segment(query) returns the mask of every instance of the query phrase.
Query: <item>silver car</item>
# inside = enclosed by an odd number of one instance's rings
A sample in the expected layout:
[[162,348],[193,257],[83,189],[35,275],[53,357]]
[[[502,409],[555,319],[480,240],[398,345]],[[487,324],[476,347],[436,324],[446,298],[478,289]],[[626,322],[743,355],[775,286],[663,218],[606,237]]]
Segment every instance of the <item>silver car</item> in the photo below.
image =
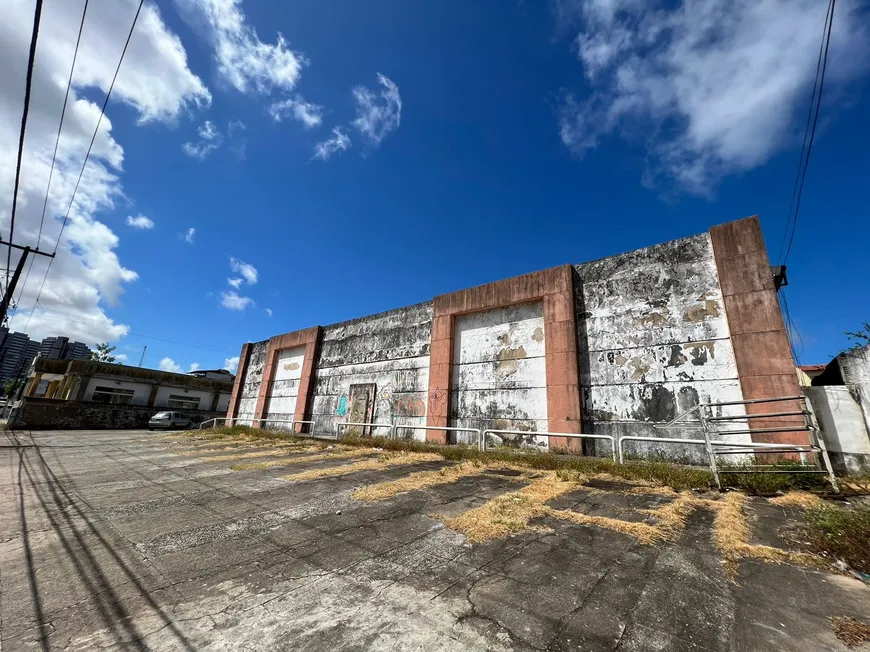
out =
[[163,429],[186,429],[194,427],[194,422],[183,413],[172,411],[164,411],[156,414],[149,419],[148,430]]

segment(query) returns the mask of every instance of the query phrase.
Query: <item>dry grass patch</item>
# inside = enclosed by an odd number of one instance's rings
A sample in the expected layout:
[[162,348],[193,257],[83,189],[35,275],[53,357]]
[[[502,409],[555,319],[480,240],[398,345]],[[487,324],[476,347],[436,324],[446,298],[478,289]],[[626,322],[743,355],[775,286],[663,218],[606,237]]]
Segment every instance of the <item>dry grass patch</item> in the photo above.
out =
[[804,509],[808,509],[822,506],[825,502],[816,495],[808,492],[800,491],[790,491],[783,495],[769,499],[770,503],[780,506],[791,507],[798,507]]
[[[387,453],[375,459],[364,460],[351,464],[334,467],[328,467],[320,469],[313,469],[294,474],[282,476],[283,479],[293,481],[308,480],[368,470],[374,470],[389,467],[437,461],[443,459],[440,455],[429,453]],[[326,458],[334,458],[337,456],[333,455]],[[309,456],[308,460],[313,459]]]
[[260,457],[272,457],[284,455],[288,455],[289,451],[281,449],[270,449],[270,450],[222,455],[211,457],[198,458],[193,461],[202,462],[223,462],[239,460]]
[[[288,442],[261,444],[250,442],[240,442],[238,443],[230,443],[224,446],[208,448],[200,448],[192,450],[182,451],[175,453],[182,456],[193,456],[201,454],[220,452],[224,452],[232,450],[238,450],[241,448],[252,448],[256,447],[278,449],[285,451],[289,449],[299,449],[311,446],[304,443]],[[325,448],[320,445],[320,449]]]
[[578,482],[559,478],[556,473],[550,472],[520,490],[499,496],[479,507],[467,511],[455,517],[442,519],[446,526],[465,535],[469,542],[476,543],[506,536],[529,528],[529,520],[553,512],[545,503],[564,494],[578,486]]
[[726,568],[733,579],[736,575],[738,562],[744,558],[749,558],[778,563],[790,563],[817,568],[827,568],[828,565],[823,558],[807,553],[795,552],[764,545],[755,545],[750,543],[750,529],[744,515],[746,496],[738,492],[733,492],[726,495],[720,500],[706,500],[706,504],[715,512],[713,539],[726,561]]
[[[389,498],[397,494],[431,487],[454,483],[465,477],[483,474],[490,470],[510,468],[514,470],[527,471],[527,469],[514,468],[509,465],[500,464],[495,466],[485,465],[475,462],[466,462],[432,471],[420,471],[412,473],[406,477],[391,481],[374,484],[358,489],[352,494],[353,498],[364,501],[376,501]],[[507,480],[523,481],[527,479],[528,475],[518,476],[499,476]]]
[[843,616],[830,617],[833,631],[839,640],[841,640],[848,648],[854,648],[870,642],[870,626],[854,618]]
[[292,452],[306,455],[283,459],[258,462],[236,464],[229,467],[235,471],[241,471],[270,468],[325,460],[336,460],[360,458],[364,458],[375,453],[368,453],[358,450],[341,450],[333,452],[320,452],[324,450],[321,446],[313,446]]

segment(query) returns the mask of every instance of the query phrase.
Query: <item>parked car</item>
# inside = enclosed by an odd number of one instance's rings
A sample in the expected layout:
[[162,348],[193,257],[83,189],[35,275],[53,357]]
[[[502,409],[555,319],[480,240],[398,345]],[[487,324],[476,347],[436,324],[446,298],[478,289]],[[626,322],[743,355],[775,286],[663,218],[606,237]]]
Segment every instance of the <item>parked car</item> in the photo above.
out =
[[186,429],[194,427],[196,424],[188,417],[182,413],[173,411],[164,411],[156,414],[149,419],[148,430],[163,429]]

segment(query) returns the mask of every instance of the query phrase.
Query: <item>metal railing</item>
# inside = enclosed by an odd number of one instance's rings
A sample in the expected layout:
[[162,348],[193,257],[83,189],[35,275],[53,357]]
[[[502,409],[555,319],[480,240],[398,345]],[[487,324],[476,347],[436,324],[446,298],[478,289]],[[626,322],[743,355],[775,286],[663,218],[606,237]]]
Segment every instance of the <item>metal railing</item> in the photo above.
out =
[[[714,480],[721,490],[721,484],[716,456],[727,454],[763,454],[799,453],[803,464],[807,453],[817,455],[816,468],[802,469],[727,469],[725,473],[826,473],[834,491],[839,491],[824,441],[819,435],[819,429],[815,421],[813,413],[804,396],[785,396],[769,398],[722,402],[700,403],[678,415],[668,423],[653,426],[657,428],[672,428],[676,422],[694,412],[698,413],[699,423],[696,427],[702,428],[704,440],[631,436],[622,437],[619,442],[619,460],[624,463],[622,441],[644,441],[705,446]],[[717,407],[736,406],[784,402],[799,401],[801,410],[791,411],[729,415],[706,415],[705,410]],[[719,436],[766,434],[787,432],[807,432],[808,444],[793,444],[715,440],[711,435]],[[774,419],[801,415],[804,424],[786,424],[780,427],[751,428],[719,430],[713,424],[760,418]]]
[[586,439],[609,440],[613,458],[616,463],[617,457],[615,441],[613,436],[600,434],[562,433],[543,431],[520,431],[496,429],[485,429],[482,434],[481,443],[481,450],[486,451],[488,446],[487,441],[487,435],[490,434],[501,435],[499,434],[544,436],[551,437],[558,437]]
[[199,429],[204,429],[205,424],[212,422],[223,421],[231,427],[234,422],[244,422],[243,425],[250,423],[290,423],[289,433],[299,437],[321,439],[337,439],[337,435],[334,436],[300,432],[296,430],[296,425],[309,425],[313,428],[315,422],[312,420],[287,420],[267,418],[242,418],[236,417],[234,418],[221,417],[210,419],[201,423]]
[[[834,490],[839,491],[824,441],[819,435],[819,429],[811,408],[803,395],[771,398],[698,404],[683,412],[667,423],[653,425],[655,429],[676,427],[677,422],[693,413],[698,413],[698,422],[678,424],[684,427],[698,428],[703,434],[703,438],[691,439],[630,435],[617,438],[602,434],[518,431],[502,429],[483,429],[467,427],[416,425],[388,423],[344,422],[336,424],[334,436],[296,432],[297,424],[313,426],[315,421],[218,417],[202,422],[199,429],[205,428],[207,424],[222,421],[231,425],[235,422],[256,423],[290,423],[290,432],[296,436],[338,440],[344,427],[388,428],[387,437],[397,439],[399,429],[475,433],[478,449],[487,451],[487,440],[489,435],[541,436],[599,440],[609,440],[614,462],[625,463],[625,443],[633,441],[673,445],[704,446],[715,483],[721,490],[720,471],[716,455],[799,454],[804,465],[808,454],[816,456],[815,468],[790,469],[772,468],[727,468],[724,473],[826,473]],[[730,406],[741,406],[799,400],[802,410],[751,414],[719,415],[705,415],[705,410]],[[729,441],[713,437],[779,433],[785,432],[808,432],[808,444],[793,444],[744,441]],[[787,424],[781,427],[746,428],[731,430],[718,430],[714,424],[740,421],[757,418],[773,418],[803,416],[804,424]]]
[[399,429],[422,430],[428,430],[452,432],[471,432],[477,434],[477,446],[480,447],[481,445],[482,434],[480,429],[474,428],[439,426],[407,425],[405,424],[397,424],[393,426],[393,435],[397,438]]
[[395,424],[377,423],[351,422],[343,422],[336,425],[336,439],[341,438],[341,429],[345,427],[360,427],[372,429],[377,428],[388,428],[389,430],[388,438],[394,438]]

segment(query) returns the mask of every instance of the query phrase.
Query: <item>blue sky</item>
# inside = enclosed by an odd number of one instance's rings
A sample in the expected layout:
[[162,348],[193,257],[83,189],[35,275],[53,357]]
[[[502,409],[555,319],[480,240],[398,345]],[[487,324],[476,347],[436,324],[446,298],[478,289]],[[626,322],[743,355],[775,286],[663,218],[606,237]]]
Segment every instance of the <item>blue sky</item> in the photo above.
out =
[[[45,266],[35,266],[11,324],[36,336],[65,333],[89,341],[110,339],[133,365],[147,343],[146,366],[220,368],[246,342],[316,324],[327,324],[429,299],[437,294],[563,263],[577,263],[704,231],[717,223],[759,213],[772,259],[777,257],[785,226],[824,18],[824,1],[667,3],[644,13],[636,0],[563,0],[559,2],[409,2],[163,0],[147,4],[121,71],[80,195],[38,307],[27,324]],[[867,127],[866,6],[844,2],[837,5],[824,101],[789,268],[788,301],[803,342],[802,363],[824,362],[845,344],[843,333],[868,320],[866,175],[870,165],[870,131]],[[133,2],[91,1],[62,148],[67,164],[54,175],[45,247],[51,249],[81,158],[133,14]],[[47,82],[34,90],[34,113],[24,170],[31,172],[15,240],[34,242],[81,5],[72,1],[61,8],[48,2],[43,20],[48,42],[36,57]],[[32,2],[14,0],[0,43],[21,71],[0,74],[6,126],[0,129],[0,192],[5,237],[20,104]]]

